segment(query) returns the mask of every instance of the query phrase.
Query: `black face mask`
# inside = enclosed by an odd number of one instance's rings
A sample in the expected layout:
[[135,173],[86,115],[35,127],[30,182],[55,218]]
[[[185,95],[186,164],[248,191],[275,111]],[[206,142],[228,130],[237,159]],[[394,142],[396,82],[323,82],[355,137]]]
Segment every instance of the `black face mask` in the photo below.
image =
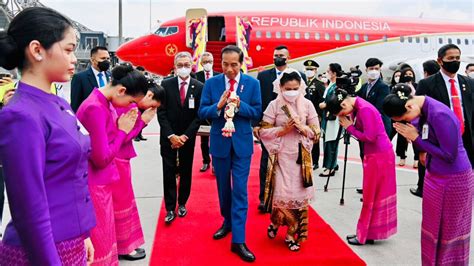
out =
[[401,78],[401,83],[408,83],[413,81],[413,77],[409,76],[405,76],[405,78],[404,76],[402,80]]
[[110,61],[106,60],[99,62],[98,63],[98,67],[101,72],[109,70],[110,66]]
[[280,67],[286,65],[287,58],[286,60],[286,58],[276,57],[275,59],[274,57],[274,62],[275,66]]
[[442,61],[443,63],[442,68],[448,72],[452,74],[456,74],[460,67],[460,61],[452,61],[450,62]]

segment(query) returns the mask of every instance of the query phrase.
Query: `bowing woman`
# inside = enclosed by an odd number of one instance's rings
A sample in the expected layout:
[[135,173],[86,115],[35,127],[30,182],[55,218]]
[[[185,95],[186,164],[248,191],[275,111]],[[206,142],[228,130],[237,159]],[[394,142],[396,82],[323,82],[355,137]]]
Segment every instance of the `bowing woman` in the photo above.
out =
[[[469,265],[470,238],[472,215],[474,184],[471,165],[462,141],[460,122],[452,110],[443,104],[427,96],[412,96],[410,87],[406,84],[398,84],[385,99],[383,106],[384,112],[394,120],[399,122],[394,125],[397,132],[409,140],[420,150],[427,153],[425,165],[427,170],[424,182],[422,212],[421,249],[423,265]],[[400,122],[412,122],[413,124],[405,124]]]
[[19,68],[22,76],[15,94],[0,113],[0,160],[4,168],[6,189],[12,218],[6,228],[0,247],[0,265],[85,265],[93,262],[94,250],[89,235],[96,222],[88,188],[87,159],[90,148],[90,138],[82,133],[69,103],[50,92],[52,82],[67,82],[77,60],[74,54],[76,46],[76,35],[71,22],[66,18],[52,9],[32,6],[17,14],[5,32],[0,33],[0,66],[7,69]]
[[397,209],[396,186],[395,155],[390,141],[386,133],[382,119],[378,110],[371,104],[365,100],[359,97],[354,97],[355,93],[341,89],[337,89],[334,94],[327,100],[327,111],[338,116],[341,125],[347,132],[355,137],[364,144],[363,175],[363,204],[358,222],[356,234],[347,236],[348,243],[352,245],[363,245],[367,243],[373,244],[375,240],[379,240],[386,239],[397,232]]
[[128,64],[123,64],[115,67],[112,71],[111,82],[102,88],[93,90],[90,96],[82,103],[77,112],[77,116],[90,135],[92,148],[89,160],[89,188],[97,219],[97,225],[91,232],[91,238],[95,248],[95,263],[102,265],[118,265],[118,255],[114,216],[113,195],[114,184],[120,179],[120,171],[116,161],[120,149],[127,140],[127,136],[135,126],[138,115],[137,107],[118,117],[114,107],[125,107],[143,100],[149,85],[145,76]]

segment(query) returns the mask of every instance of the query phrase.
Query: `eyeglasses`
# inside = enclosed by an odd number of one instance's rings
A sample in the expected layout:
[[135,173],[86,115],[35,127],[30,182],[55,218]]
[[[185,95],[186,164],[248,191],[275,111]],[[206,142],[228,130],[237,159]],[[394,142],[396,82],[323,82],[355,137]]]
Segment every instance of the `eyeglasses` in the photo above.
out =
[[182,67],[190,68],[191,66],[191,64],[177,64],[176,67],[179,68],[184,68]]

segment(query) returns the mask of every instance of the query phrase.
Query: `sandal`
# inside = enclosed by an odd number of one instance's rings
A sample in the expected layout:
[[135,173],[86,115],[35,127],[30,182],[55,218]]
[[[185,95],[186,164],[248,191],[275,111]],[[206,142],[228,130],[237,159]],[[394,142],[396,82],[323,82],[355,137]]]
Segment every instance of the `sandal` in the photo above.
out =
[[270,239],[274,239],[276,237],[278,229],[278,226],[276,229],[273,224],[270,224],[267,229],[267,235]]
[[296,252],[300,250],[300,244],[293,240],[285,239],[285,241],[287,244],[290,251]]

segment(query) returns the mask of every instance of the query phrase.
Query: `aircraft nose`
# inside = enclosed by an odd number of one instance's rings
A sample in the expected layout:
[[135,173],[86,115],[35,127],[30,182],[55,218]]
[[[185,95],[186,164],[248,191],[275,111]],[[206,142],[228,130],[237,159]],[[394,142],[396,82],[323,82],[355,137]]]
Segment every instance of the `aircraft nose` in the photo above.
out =
[[152,45],[148,36],[144,36],[130,41],[120,46],[116,52],[117,56],[122,60],[125,61],[134,62],[138,59],[148,56],[150,46]]

